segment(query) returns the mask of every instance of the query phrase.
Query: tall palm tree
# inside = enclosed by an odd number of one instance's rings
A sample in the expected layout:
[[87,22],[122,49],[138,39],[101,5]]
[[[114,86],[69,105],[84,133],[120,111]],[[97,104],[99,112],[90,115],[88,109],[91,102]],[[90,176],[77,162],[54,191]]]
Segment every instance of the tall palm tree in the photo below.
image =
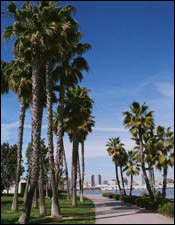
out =
[[[121,146],[119,159],[118,160],[119,164],[118,162],[120,168],[120,172],[122,184],[123,190],[123,194],[126,195],[126,192],[124,182],[123,171],[123,167],[126,165],[127,161],[127,153],[125,149]],[[121,144],[123,145],[122,142]]]
[[95,125],[94,116],[90,115],[87,120],[85,120],[83,124],[78,128],[79,132],[78,137],[79,135],[79,142],[81,143],[81,147],[82,163],[82,174],[80,192],[80,201],[83,202],[83,187],[84,183],[85,167],[84,151],[84,147],[87,136],[91,131],[92,133],[92,127],[96,126]]
[[[61,57],[61,62],[57,69],[56,67],[55,73],[58,75],[58,80],[60,81],[59,86],[59,93],[60,93],[58,106],[57,109],[59,117],[58,119],[57,128],[57,142],[56,163],[57,178],[59,181],[59,177],[61,177],[63,161],[63,138],[64,134],[63,125],[64,103],[65,93],[65,89],[68,87],[72,87],[76,85],[81,80],[83,76],[82,74],[83,70],[88,71],[89,67],[87,62],[81,55],[90,48],[90,44],[85,44],[79,43],[79,38],[80,40],[81,33],[77,32],[77,27],[75,24],[75,31],[71,32],[71,36],[69,33],[69,36],[71,38],[69,46],[65,48],[64,53]],[[74,37],[73,39],[73,43],[71,43],[72,41],[72,37]]]
[[[63,144],[63,150],[62,154],[63,152],[63,157],[65,169],[66,178],[67,188],[67,198],[69,201],[70,197],[70,192],[69,181],[68,168],[67,163],[65,150],[64,146],[64,142]],[[53,121],[52,119],[53,125],[53,130],[55,135],[57,135],[57,131],[59,118],[58,111],[53,111]]]
[[145,151],[145,162],[146,162],[148,166],[148,170],[150,179],[150,182],[151,188],[154,194],[156,194],[155,185],[154,172],[154,168],[156,163],[157,153],[157,145],[158,141],[156,135],[155,135],[153,130],[149,132],[145,132],[143,135],[143,143]]
[[115,138],[115,137],[113,138],[109,138],[109,139],[106,145],[108,154],[111,156],[113,161],[115,165],[116,178],[118,187],[121,192],[122,189],[120,183],[118,172],[118,167],[120,154],[121,148],[122,146],[120,142],[120,138],[119,137]]
[[77,170],[77,166],[78,148],[79,141],[78,138],[78,127],[82,125],[84,121],[88,118],[91,113],[91,112],[93,101],[88,95],[89,90],[86,88],[80,88],[79,86],[74,89],[70,90],[67,91],[65,101],[65,111],[64,109],[65,123],[66,131],[68,132],[69,136],[73,143],[72,154],[72,205],[77,207],[76,192]]
[[162,193],[162,197],[166,197],[167,178],[168,170],[168,166],[173,166],[172,161],[172,154],[170,154],[170,152],[174,147],[174,132],[171,131],[170,128],[171,127],[165,128],[161,126],[158,126],[156,131],[158,139],[157,147],[158,149],[157,165],[156,165],[158,169],[163,170],[163,178]]
[[148,113],[148,106],[144,105],[146,104],[141,105],[137,102],[133,102],[131,106],[130,105],[130,110],[129,112],[125,112],[123,113],[124,117],[124,124],[126,128],[130,128],[129,130],[134,137],[139,143],[139,149],[141,162],[141,166],[145,181],[147,189],[151,198],[154,199],[154,195],[146,172],[145,163],[144,149],[143,142],[143,136],[144,132],[153,129],[154,125],[153,118],[153,111],[149,111]]
[[133,150],[129,151],[128,150],[128,154],[127,152],[128,156],[127,164],[124,168],[123,171],[126,171],[126,175],[131,177],[130,184],[130,196],[132,195],[133,183],[133,178],[135,175],[139,175],[140,168],[138,162],[138,152],[136,151],[131,151]]
[[25,113],[26,109],[29,105],[29,102],[31,98],[31,67],[29,64],[25,64],[23,60],[19,59],[16,59],[16,60],[6,64],[4,68],[4,72],[8,78],[8,83],[9,89],[11,89],[18,97],[20,105],[19,123],[18,134],[18,141],[17,162],[16,177],[15,184],[15,188],[13,200],[11,210],[13,211],[17,211],[18,209],[18,189],[20,178],[20,172],[22,156],[22,151],[23,135],[24,125]]

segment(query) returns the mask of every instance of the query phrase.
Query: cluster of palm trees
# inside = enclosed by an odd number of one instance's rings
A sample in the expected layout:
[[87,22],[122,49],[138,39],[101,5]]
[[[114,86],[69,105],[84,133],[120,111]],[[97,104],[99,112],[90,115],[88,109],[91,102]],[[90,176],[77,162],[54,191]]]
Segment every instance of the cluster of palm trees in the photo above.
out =
[[[82,171],[80,183],[81,195],[81,201],[83,201],[84,163],[84,143],[89,132],[91,132],[95,123],[92,114],[93,101],[89,95],[89,89],[78,86],[78,82],[82,80],[83,76],[83,71],[88,71],[89,67],[87,62],[82,55],[91,48],[90,44],[81,42],[82,33],[79,30],[79,25],[72,15],[75,10],[73,6],[60,6],[57,1],[40,1],[36,2],[26,1],[18,8],[14,2],[10,2],[7,7],[7,13],[13,17],[14,21],[13,25],[5,27],[4,38],[7,40],[13,37],[15,40],[13,53],[15,59],[11,62],[1,62],[1,93],[7,93],[10,88],[18,97],[20,105],[18,139],[18,147],[15,191],[12,206],[13,211],[18,211],[18,185],[20,178],[20,172],[25,114],[27,107],[30,107],[32,118],[32,131],[31,140],[32,150],[30,158],[29,167],[28,183],[24,200],[24,209],[22,214],[19,219],[19,224],[28,223],[32,206],[32,201],[37,185],[39,185],[40,209],[40,216],[45,216],[45,208],[43,184],[43,172],[41,148],[41,136],[43,108],[47,106],[47,119],[48,127],[47,131],[49,167],[51,180],[52,194],[51,216],[59,218],[61,215],[58,196],[58,189],[62,173],[63,161],[66,165],[66,161],[63,136],[66,131],[72,143],[72,180],[71,193],[68,186],[68,199],[71,194],[73,206],[77,206],[76,197],[77,174],[80,162],[79,157],[79,143],[82,147]],[[57,140],[56,153],[54,158],[53,136],[55,133]],[[53,103],[57,104],[56,112],[53,112]],[[68,169],[66,175],[68,181]]]
[[[145,181],[147,190],[151,198],[155,201],[157,194],[155,188],[155,184],[154,171],[157,169],[161,171],[163,176],[162,189],[162,197],[165,198],[166,196],[167,181],[168,167],[174,165],[174,132],[169,128],[171,127],[166,128],[160,125],[155,128],[154,120],[153,111],[148,111],[148,107],[145,103],[141,105],[137,102],[133,102],[130,107],[130,111],[124,112],[124,120],[123,122],[125,127],[128,128],[136,145],[133,150],[127,151],[125,150],[124,145],[121,141],[119,137],[115,138],[110,138],[106,145],[108,152],[115,164],[116,173],[116,177],[118,188],[124,192],[124,195],[126,195],[123,179],[123,172],[125,171],[127,176],[131,176],[130,189],[130,195],[132,195],[133,181],[133,176],[138,175],[141,168],[143,175]],[[120,168],[121,174],[122,187],[121,188],[118,172],[118,167]]]

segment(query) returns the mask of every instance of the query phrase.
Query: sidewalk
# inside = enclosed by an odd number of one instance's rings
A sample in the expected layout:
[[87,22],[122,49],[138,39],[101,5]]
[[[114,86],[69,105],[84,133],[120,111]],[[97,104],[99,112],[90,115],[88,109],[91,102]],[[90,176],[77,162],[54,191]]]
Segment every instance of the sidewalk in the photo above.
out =
[[164,216],[156,213],[152,213],[144,209],[142,209],[136,206],[132,206],[128,204],[121,205],[120,201],[115,201],[117,200],[110,199],[103,197],[100,195],[89,195],[88,193],[87,197],[93,201],[95,205],[96,215],[96,224],[174,224],[174,223],[173,219]]

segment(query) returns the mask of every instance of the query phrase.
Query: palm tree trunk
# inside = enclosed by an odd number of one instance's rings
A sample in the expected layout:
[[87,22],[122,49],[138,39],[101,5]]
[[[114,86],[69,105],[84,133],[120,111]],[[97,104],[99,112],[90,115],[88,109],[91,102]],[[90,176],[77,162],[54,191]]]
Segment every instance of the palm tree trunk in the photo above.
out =
[[62,176],[63,168],[63,147],[64,149],[63,140],[64,133],[63,128],[63,123],[64,105],[64,101],[65,89],[63,84],[61,80],[60,82],[60,96],[58,108],[58,113],[59,119],[58,117],[57,134],[57,144],[56,161],[56,179],[57,185],[59,185],[59,181]]
[[82,183],[81,176],[80,162],[79,157],[79,153],[78,151],[77,158],[77,172],[79,176],[79,189],[81,190]]
[[131,177],[130,190],[130,196],[132,196],[133,183],[133,175],[131,173]]
[[58,191],[55,179],[55,168],[53,150],[53,138],[52,119],[52,81],[49,72],[49,66],[47,62],[46,67],[46,87],[47,103],[48,115],[47,113],[48,127],[48,133],[47,131],[48,139],[48,144],[49,158],[49,162],[51,173],[52,194],[52,199],[51,216],[54,217],[60,217],[60,209],[58,199]]
[[82,179],[80,193],[80,202],[83,202],[83,190],[84,180],[85,168],[84,153],[84,141],[82,141],[81,145],[82,159]]
[[[30,181],[31,171],[31,160],[32,150],[28,159],[28,176],[26,185],[24,194],[23,198],[24,204],[26,202],[28,190],[29,190]],[[31,146],[33,142],[33,135],[31,131]],[[31,107],[32,109],[32,106]]]
[[21,96],[20,103],[20,113],[19,120],[18,137],[18,143],[17,160],[16,177],[15,184],[15,188],[13,200],[11,210],[14,212],[18,211],[18,188],[20,179],[21,167],[22,150],[23,136],[24,125],[25,113],[25,99],[22,97]]
[[139,130],[139,140],[141,159],[141,166],[144,178],[148,192],[151,198],[154,200],[154,195],[152,191],[150,183],[146,172],[144,160],[143,146],[141,133]]
[[77,165],[78,149],[78,144],[77,135],[77,131],[78,130],[74,129],[73,134],[73,144],[72,159],[72,206],[76,206],[75,207],[77,206],[76,191],[77,177]]
[[68,170],[66,158],[65,150],[63,147],[63,153],[65,168],[66,179],[67,187],[67,200],[70,200],[70,192],[69,181]]
[[34,192],[35,191],[38,180],[39,174],[39,167],[38,163],[39,159],[40,143],[41,123],[41,116],[40,118],[41,112],[41,108],[42,84],[42,79],[40,75],[40,62],[36,56],[34,55],[32,62],[32,131],[33,135],[32,152],[32,159],[31,157],[32,162],[31,173],[30,184],[30,188],[28,192],[26,201],[24,205],[24,209],[19,219],[19,223],[21,224],[25,224],[29,222],[29,220]]
[[167,177],[168,169],[167,164],[163,169],[163,178],[162,191],[162,197],[165,198],[166,198],[166,194],[167,182]]
[[34,193],[34,195],[32,203],[32,208],[38,208],[38,201],[37,190],[37,186]]
[[126,195],[125,187],[124,184],[124,180],[123,176],[122,167],[120,165],[120,172],[121,176],[122,184],[124,195]]
[[39,207],[40,217],[44,217],[46,214],[45,198],[44,193],[44,176],[43,165],[42,156],[41,154],[40,161],[40,171],[38,184],[39,188]]
[[[120,191],[121,191],[121,188],[118,174],[118,168],[116,163],[115,162],[115,166],[116,176],[117,184]],[[116,190],[117,192],[117,187]]]
[[24,195],[23,198],[24,204],[26,202],[28,190],[29,190],[30,176],[30,170],[29,172],[26,184],[25,189]]

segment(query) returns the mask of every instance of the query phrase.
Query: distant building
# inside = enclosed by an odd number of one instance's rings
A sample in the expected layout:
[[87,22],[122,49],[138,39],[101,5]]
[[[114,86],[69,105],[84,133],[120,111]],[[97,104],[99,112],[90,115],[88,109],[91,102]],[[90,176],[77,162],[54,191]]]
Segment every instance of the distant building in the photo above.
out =
[[98,178],[98,185],[101,185],[102,184],[101,175],[99,173]]
[[141,178],[142,176],[142,185],[145,185],[144,175],[142,174]]
[[93,174],[91,177],[91,187],[94,187],[95,185],[95,176]]
[[[24,195],[26,183],[27,183],[26,180],[22,179],[19,181],[18,190],[18,194]],[[10,190],[3,190],[2,194],[3,193],[5,193],[14,194],[15,188],[15,184],[13,185],[8,189]]]
[[124,184],[127,185],[128,185],[128,180],[125,176],[124,178],[123,181],[124,179]]
[[109,185],[116,185],[117,183],[118,182],[114,179],[110,180],[108,182]]
[[103,184],[106,185],[108,185],[108,180],[104,180]]

